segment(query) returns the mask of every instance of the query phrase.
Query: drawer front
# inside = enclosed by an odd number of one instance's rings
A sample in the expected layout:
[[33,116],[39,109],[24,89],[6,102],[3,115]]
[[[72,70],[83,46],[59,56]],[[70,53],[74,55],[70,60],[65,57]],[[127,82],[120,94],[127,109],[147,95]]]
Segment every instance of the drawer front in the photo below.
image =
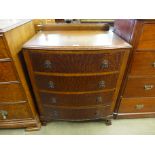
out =
[[155,78],[129,78],[127,82],[127,85],[124,93],[124,97],[154,97],[155,95]]
[[5,45],[2,37],[0,37],[0,59],[5,58],[9,57],[8,56],[7,52],[6,47]]
[[12,62],[0,62],[0,82],[16,81],[17,81],[17,78],[15,74]]
[[140,75],[142,76],[145,75],[143,76],[148,75],[155,75],[155,50],[154,52],[150,52],[148,51],[146,52],[136,52],[134,56],[133,61],[131,72],[131,75]]
[[119,109],[119,113],[134,113],[149,112],[155,112],[155,98],[123,98],[121,102],[120,108]]
[[141,35],[139,40],[138,47],[136,48],[140,49],[144,49],[148,50],[149,49],[155,49],[155,24],[144,24]]
[[0,105],[0,121],[5,121],[12,120],[21,119],[32,118],[32,115],[27,106],[28,105],[21,103],[23,104],[6,104]]
[[42,89],[46,90],[59,91],[91,91],[108,89],[115,88],[117,79],[117,74],[115,74],[113,75],[89,76],[83,77],[85,76],[77,77],[73,77],[51,76],[37,75],[36,78],[37,85],[40,90]]
[[26,98],[22,88],[20,85],[21,84],[4,84],[0,85],[0,103],[7,102],[14,102],[23,101],[27,100],[24,98]]
[[43,110],[45,110],[45,114],[47,114],[45,116],[47,120],[53,120],[51,119],[56,120],[88,120],[97,119],[108,116],[109,114],[110,116],[110,106],[106,106],[106,107],[95,108],[81,109],[72,109],[58,108],[54,109],[54,108],[47,107]]
[[42,102],[43,105],[60,106],[73,106],[71,107],[86,106],[105,105],[109,105],[113,102],[112,101],[113,92],[103,92],[105,93],[101,93],[85,94],[71,94],[73,95],[67,94],[60,94],[44,93],[40,93],[41,98]]
[[115,71],[119,70],[120,66],[121,52],[117,53],[112,53],[114,54],[109,53],[103,54],[104,53],[88,54],[53,54],[51,50],[51,53],[40,53],[34,52],[30,53],[30,57],[32,62],[32,64],[34,71],[43,72],[47,72],[66,73],[89,73],[98,72]]

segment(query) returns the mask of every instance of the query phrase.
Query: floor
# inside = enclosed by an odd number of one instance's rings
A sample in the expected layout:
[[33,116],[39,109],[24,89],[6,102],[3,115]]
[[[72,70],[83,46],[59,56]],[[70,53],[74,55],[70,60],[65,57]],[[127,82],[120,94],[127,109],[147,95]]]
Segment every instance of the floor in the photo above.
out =
[[0,129],[0,135],[113,135],[117,134],[118,135],[123,134],[127,135],[131,134],[138,135],[154,135],[155,133],[155,118],[146,118],[144,119],[127,119],[113,120],[111,126],[106,126],[103,121],[91,122],[60,122],[60,121],[48,123],[47,126],[43,126],[40,131],[27,132],[23,129]]

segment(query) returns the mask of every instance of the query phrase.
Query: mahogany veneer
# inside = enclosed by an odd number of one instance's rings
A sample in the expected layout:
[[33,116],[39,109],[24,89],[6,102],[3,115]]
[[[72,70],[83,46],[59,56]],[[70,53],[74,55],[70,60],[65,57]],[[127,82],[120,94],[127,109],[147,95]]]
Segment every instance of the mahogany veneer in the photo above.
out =
[[133,50],[132,50],[128,64],[128,68],[126,71],[126,75],[122,83],[121,91],[120,91],[115,110],[115,114],[117,118],[128,118],[155,117],[155,61],[155,20],[116,20],[114,26],[115,24],[114,29],[115,33],[133,45]]
[[35,32],[34,29],[32,21],[28,20],[19,20],[15,21],[9,20],[0,20],[0,128],[25,128],[28,130],[38,130],[40,127],[40,122],[34,106],[34,102],[27,81],[25,72],[24,72],[20,55],[21,47],[23,43],[33,36]]
[[104,31],[101,24],[95,28],[94,25],[89,24],[81,27],[78,25],[65,25],[42,27],[43,31],[38,32],[36,35],[23,46],[23,52],[33,89],[37,102],[41,121],[44,124],[49,121],[56,120],[79,121],[101,119],[105,119],[107,124],[111,124],[110,118],[112,117],[116,99],[119,91],[131,46],[121,39],[111,31]]

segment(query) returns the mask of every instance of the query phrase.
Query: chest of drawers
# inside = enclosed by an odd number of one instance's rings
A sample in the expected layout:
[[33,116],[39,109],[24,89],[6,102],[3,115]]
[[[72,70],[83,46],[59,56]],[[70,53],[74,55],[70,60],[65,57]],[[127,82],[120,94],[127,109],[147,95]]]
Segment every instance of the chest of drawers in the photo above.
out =
[[105,119],[107,124],[111,124],[111,119],[115,103],[128,58],[130,47],[131,46],[110,31],[100,31],[102,30],[91,31],[86,29],[81,31],[79,30],[65,31],[61,29],[59,24],[60,31],[53,30],[49,31],[41,31],[23,46],[23,52],[25,60],[37,102],[41,121],[45,124],[50,121],[55,120],[80,121],[87,120]]
[[[13,21],[7,20],[0,20],[0,123],[0,128],[25,128],[28,130],[38,130],[40,127],[40,122],[34,106],[34,104],[26,78],[24,72],[22,64],[19,57],[21,49],[23,42],[25,42],[34,35],[34,30],[32,22],[28,20]],[[25,34],[25,31],[28,31],[29,29],[29,33]],[[4,26],[1,30],[1,28],[4,24]]]
[[119,95],[117,102],[117,105],[115,110],[117,118],[126,118],[149,117],[154,117],[155,115],[155,20],[116,20],[115,25],[115,32],[119,35],[124,39],[133,45],[133,49],[131,53],[128,65],[128,68],[126,72],[126,76],[122,84],[122,88]]

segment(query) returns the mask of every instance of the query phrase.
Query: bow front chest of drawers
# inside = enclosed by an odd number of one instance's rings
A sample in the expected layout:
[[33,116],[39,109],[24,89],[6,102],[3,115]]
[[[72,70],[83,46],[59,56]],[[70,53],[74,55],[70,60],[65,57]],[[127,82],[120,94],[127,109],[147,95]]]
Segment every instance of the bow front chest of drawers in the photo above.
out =
[[54,120],[80,121],[87,120],[105,119],[107,124],[111,124],[111,119],[115,103],[120,87],[131,46],[116,35],[112,31],[92,30],[88,30],[85,24],[85,29],[79,30],[74,29],[71,25],[68,26],[70,30],[64,30],[64,25],[62,26],[63,30],[59,24],[59,30],[52,30],[52,26],[47,30],[51,31],[41,31],[37,34],[23,46],[23,52],[27,67],[38,106],[40,118],[43,124],[49,121]]

